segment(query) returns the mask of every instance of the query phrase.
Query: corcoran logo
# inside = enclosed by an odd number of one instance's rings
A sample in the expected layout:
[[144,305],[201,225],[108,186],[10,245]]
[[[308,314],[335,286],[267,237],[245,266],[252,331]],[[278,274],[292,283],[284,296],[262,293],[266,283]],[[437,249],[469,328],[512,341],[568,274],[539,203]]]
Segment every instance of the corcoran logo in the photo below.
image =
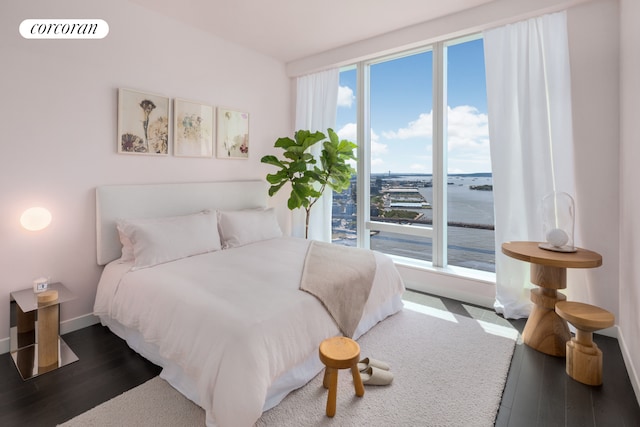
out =
[[23,38],[30,39],[101,39],[107,36],[109,29],[107,22],[101,19],[26,19],[19,25],[19,31]]

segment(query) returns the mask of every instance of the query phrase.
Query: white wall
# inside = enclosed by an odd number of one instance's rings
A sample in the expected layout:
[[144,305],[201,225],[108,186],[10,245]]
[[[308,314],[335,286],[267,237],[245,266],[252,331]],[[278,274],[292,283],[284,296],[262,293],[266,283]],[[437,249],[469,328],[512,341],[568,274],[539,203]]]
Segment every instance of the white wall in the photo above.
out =
[[[263,179],[269,168],[258,160],[270,151],[277,137],[292,133],[290,81],[285,72],[284,64],[201,32],[126,1],[31,0],[27,2],[3,1],[0,7],[0,139],[0,274],[0,349],[5,348],[9,329],[9,292],[29,287],[34,278],[44,274],[64,283],[79,297],[61,307],[63,320],[91,313],[100,270],[96,263],[94,187],[107,184],[207,181],[242,179]],[[250,113],[250,160],[234,160],[120,155],[116,153],[117,111],[117,90],[119,86],[244,110]],[[25,40],[18,33],[19,22],[28,18],[103,18],[110,26],[110,34],[103,40]],[[24,231],[18,223],[22,210],[35,205],[47,206],[54,216],[49,229],[36,233]],[[290,226],[288,212],[285,208],[279,215],[285,229]]]
[[571,72],[576,184],[576,234],[582,237],[575,242],[578,246],[594,250],[603,256],[603,265],[595,269],[569,271],[569,281],[574,284],[566,292],[569,299],[597,305],[618,314],[619,258],[618,218],[619,190],[618,172],[619,168],[619,58],[618,37],[619,19],[618,2],[614,0],[601,0],[570,8],[568,15]]
[[640,112],[638,105],[640,98],[640,28],[636,19],[640,16],[640,3],[636,0],[620,0],[620,61],[621,67],[620,132],[621,136],[620,153],[620,284],[619,294],[620,304],[618,317],[624,354],[628,366],[633,366],[628,370],[637,395],[640,401],[640,287],[640,192],[637,187],[640,180],[640,142],[638,136],[638,119]]

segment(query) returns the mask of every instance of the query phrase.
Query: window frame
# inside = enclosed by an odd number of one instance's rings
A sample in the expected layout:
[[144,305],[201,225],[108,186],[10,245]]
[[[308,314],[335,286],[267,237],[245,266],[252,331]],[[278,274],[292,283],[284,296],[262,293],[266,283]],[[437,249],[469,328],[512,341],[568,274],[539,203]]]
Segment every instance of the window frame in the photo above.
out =
[[[447,260],[448,241],[447,206],[448,159],[447,154],[447,47],[483,38],[481,33],[475,33],[448,40],[439,41],[417,48],[364,60],[343,68],[344,70],[356,68],[356,87],[357,147],[357,189],[356,246],[363,248],[370,248],[370,231],[382,231],[417,237],[430,238],[432,243],[432,261],[428,261],[388,254],[398,263],[414,267],[433,269],[467,277],[480,278],[484,280],[495,278],[495,273],[457,266],[449,266]],[[433,113],[432,134],[432,164],[433,200],[432,207],[433,221],[430,227],[372,221],[370,217],[370,209],[364,208],[370,205],[371,164],[370,93],[370,67],[375,64],[429,51],[432,51],[432,109]]]

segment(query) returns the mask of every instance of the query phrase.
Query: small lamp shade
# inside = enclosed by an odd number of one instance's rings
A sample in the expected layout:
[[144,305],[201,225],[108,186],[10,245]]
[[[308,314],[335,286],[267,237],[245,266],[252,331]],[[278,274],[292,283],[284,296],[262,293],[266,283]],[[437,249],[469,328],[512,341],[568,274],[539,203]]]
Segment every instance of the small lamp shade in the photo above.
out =
[[40,207],[33,207],[28,209],[23,212],[20,218],[20,222],[23,228],[30,231],[38,231],[43,229],[47,227],[51,223],[52,217],[51,213],[46,208]]
[[574,239],[575,207],[573,198],[568,194],[564,192],[555,192],[547,195],[542,199],[541,210],[543,225],[543,235],[546,241],[539,245],[541,248],[559,252],[575,252]]

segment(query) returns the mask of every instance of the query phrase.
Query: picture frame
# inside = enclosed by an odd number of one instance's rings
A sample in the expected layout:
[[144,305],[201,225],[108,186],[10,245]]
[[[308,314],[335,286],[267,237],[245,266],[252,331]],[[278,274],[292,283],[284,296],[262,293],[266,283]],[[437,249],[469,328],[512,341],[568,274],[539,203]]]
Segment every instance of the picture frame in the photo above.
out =
[[248,159],[249,155],[249,113],[221,107],[217,109],[217,141],[216,154],[218,158],[231,159]]
[[173,114],[174,118],[173,133],[173,150],[174,156],[183,157],[203,157],[208,158],[213,157],[213,144],[215,128],[214,125],[214,106],[203,104],[198,102],[175,98],[174,103]]
[[169,121],[170,107],[169,98],[164,96],[130,89],[120,88],[118,94],[118,119],[117,152],[123,154],[135,154],[167,156],[169,152]]

